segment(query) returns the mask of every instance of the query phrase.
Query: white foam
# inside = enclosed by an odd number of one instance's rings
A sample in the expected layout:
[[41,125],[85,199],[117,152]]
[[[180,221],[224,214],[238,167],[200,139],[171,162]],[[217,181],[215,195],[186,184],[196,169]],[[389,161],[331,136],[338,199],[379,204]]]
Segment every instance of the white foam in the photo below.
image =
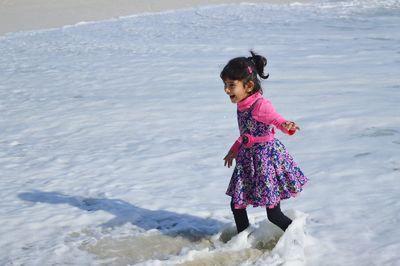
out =
[[209,240],[209,245],[201,249],[192,249],[184,250],[178,255],[167,260],[149,260],[138,265],[211,265],[283,265],[305,265],[304,250],[306,248],[305,239],[305,225],[306,215],[302,213],[290,211],[289,215],[294,219],[292,224],[285,233],[274,225],[262,219],[236,236],[235,232],[236,230],[233,225],[226,226],[224,229]]

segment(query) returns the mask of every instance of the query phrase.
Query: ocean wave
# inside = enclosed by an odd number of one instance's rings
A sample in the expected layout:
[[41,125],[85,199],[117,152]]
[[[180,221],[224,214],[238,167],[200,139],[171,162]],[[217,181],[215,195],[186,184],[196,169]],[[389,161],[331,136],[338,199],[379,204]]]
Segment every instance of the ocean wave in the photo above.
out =
[[321,10],[325,10],[331,12],[342,15],[360,15],[364,14],[373,15],[392,15],[399,14],[400,10],[400,0],[387,0],[383,1],[375,0],[353,0],[349,1],[345,0],[323,0],[310,3],[301,4],[297,3],[291,5],[310,6],[315,7]]

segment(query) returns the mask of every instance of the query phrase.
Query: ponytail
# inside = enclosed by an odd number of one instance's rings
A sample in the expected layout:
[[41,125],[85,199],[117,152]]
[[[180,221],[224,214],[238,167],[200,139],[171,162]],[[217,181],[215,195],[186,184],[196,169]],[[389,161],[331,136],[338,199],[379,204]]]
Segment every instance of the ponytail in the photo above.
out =
[[267,59],[264,57],[260,55],[257,55],[254,51],[250,50],[250,52],[252,56],[247,58],[254,64],[256,70],[258,74],[261,78],[266,79],[269,77],[269,73],[268,72],[265,76],[264,73],[264,69],[267,64]]

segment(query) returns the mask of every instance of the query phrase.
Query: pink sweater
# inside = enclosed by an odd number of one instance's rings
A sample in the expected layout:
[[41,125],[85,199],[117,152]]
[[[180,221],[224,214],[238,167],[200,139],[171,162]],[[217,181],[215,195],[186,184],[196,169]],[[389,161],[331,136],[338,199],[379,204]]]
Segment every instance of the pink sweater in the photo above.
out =
[[[239,111],[243,111],[251,107],[255,101],[261,98],[262,100],[258,101],[254,107],[252,113],[253,118],[258,121],[269,125],[273,125],[280,130],[286,134],[293,135],[296,131],[291,131],[289,132],[286,128],[282,127],[282,123],[286,121],[280,114],[276,112],[274,107],[273,107],[271,102],[263,97],[260,93],[255,93],[238,103],[237,106]],[[237,152],[241,143],[237,140],[231,148],[233,151]]]

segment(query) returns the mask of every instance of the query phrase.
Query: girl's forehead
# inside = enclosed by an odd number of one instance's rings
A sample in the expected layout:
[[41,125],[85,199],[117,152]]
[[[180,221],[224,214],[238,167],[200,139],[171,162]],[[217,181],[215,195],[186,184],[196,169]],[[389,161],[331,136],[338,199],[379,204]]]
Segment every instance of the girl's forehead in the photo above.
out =
[[225,79],[224,82],[227,83],[239,83],[240,81],[241,80],[237,80]]

